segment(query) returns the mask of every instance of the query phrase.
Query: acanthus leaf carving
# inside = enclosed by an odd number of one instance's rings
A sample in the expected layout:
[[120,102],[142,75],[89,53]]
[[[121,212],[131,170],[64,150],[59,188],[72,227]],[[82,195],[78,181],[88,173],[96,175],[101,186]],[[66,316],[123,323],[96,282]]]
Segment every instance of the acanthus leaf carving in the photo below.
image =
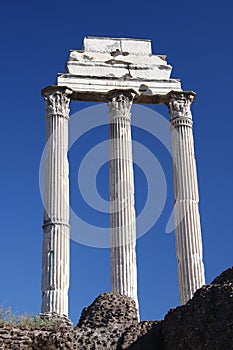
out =
[[110,122],[114,121],[114,119],[119,118],[124,118],[128,120],[129,122],[131,119],[131,114],[130,112],[133,101],[134,98],[136,94],[131,91],[124,91],[126,92],[120,91],[114,91],[109,93],[109,102],[107,103],[109,108],[109,116]]
[[117,116],[117,118],[119,117],[128,119],[130,122],[131,115],[130,111],[132,103],[132,102],[128,96],[121,94],[117,96],[115,96],[113,97],[109,103],[108,101],[109,112],[109,116],[110,120],[114,120]]
[[171,120],[173,120],[177,118],[188,118],[192,120],[191,107],[191,105],[194,100],[194,95],[190,93],[190,94],[180,92],[174,93],[176,92],[172,92],[169,96],[168,105],[169,111],[170,117],[171,115]]
[[69,91],[68,93],[63,91],[55,90],[56,91],[47,92],[44,96],[44,97],[46,104],[46,111],[47,117],[49,117],[53,115],[60,115],[66,118],[69,118],[69,114],[70,108],[69,109],[70,101],[70,95]]

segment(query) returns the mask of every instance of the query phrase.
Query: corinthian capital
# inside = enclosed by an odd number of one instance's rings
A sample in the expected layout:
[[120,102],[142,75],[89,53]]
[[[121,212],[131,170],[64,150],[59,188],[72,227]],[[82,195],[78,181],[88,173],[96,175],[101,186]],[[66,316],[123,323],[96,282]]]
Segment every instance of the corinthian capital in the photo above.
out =
[[72,92],[72,90],[65,88],[67,87],[51,86],[53,87],[48,87],[42,90],[42,96],[43,96],[46,103],[46,110],[47,118],[48,118],[53,115],[59,115],[64,117],[68,119],[69,118],[69,114],[70,108],[69,110],[70,99]]
[[137,94],[130,90],[123,91],[119,90],[115,90],[110,92],[108,98],[109,102],[107,103],[109,108],[109,116],[110,122],[114,121],[117,118],[122,118],[126,119],[130,121],[131,117],[131,115],[130,111],[133,101],[133,100],[135,96]]
[[171,117],[171,121],[177,118],[188,118],[192,120],[192,116],[190,107],[195,98],[195,93],[193,92],[186,92],[172,91],[168,94],[168,98],[167,103],[169,109],[169,113]]

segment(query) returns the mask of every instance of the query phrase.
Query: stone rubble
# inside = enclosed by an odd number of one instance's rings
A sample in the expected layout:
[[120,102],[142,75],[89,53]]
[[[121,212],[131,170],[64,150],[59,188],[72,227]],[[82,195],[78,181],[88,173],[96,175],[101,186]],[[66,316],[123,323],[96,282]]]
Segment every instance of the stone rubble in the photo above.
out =
[[[233,350],[233,268],[231,267],[214,280],[210,285],[206,285],[196,291],[193,298],[185,305],[170,310],[163,321],[143,321],[138,323],[137,319],[138,315],[135,302],[129,297],[113,293],[102,294],[88,307],[83,309],[78,325],[74,328],[67,318],[60,319],[55,326],[43,327],[19,327],[8,325],[0,325],[0,349],[7,350],[102,350],[222,350]],[[58,321],[55,314],[51,314],[44,317],[52,318]]]

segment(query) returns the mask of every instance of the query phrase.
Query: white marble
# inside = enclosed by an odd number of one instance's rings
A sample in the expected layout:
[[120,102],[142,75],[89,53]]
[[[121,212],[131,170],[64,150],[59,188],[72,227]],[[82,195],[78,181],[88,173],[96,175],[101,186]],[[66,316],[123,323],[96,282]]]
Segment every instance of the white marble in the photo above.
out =
[[41,313],[51,312],[55,312],[61,315],[68,315],[68,298],[70,255],[70,237],[69,214],[69,187],[67,149],[68,151],[68,131],[69,107],[71,91],[65,88],[57,87],[52,87],[44,90],[43,94],[46,104],[47,113],[46,120],[47,139],[46,150],[45,178],[44,201],[44,230],[42,260],[42,304]]
[[109,109],[110,135],[110,226],[111,248],[111,277],[112,291],[118,293],[126,295],[134,299],[138,306],[137,289],[136,243],[136,221],[134,203],[134,183],[132,153],[131,128],[130,122],[131,118],[130,111],[134,95],[132,93],[124,94],[115,92],[108,103]]
[[152,54],[151,47],[151,41],[149,40],[138,39],[128,38],[116,38],[96,37],[84,37],[84,43],[83,47],[84,51],[105,53],[108,52],[110,53],[116,51],[124,52],[129,53],[136,55],[148,55]]
[[172,90],[181,90],[181,85],[179,81],[175,81],[175,79],[150,81],[142,80],[124,80],[108,78],[103,78],[99,79],[95,77],[90,79],[85,77],[77,76],[78,77],[67,74],[58,76],[58,86],[67,86],[74,91],[74,99],[81,101],[106,102],[108,92],[115,89],[119,90],[120,89],[125,90],[132,89],[138,94],[139,98],[134,103],[153,104],[162,103],[164,102],[157,102],[157,95],[165,95]]
[[83,50],[71,50],[65,73],[59,73],[56,86],[47,88],[42,91],[47,107],[47,143],[45,178],[45,206],[42,279],[42,312],[55,312],[68,315],[69,261],[69,187],[67,158],[69,106],[70,99],[77,101],[100,102],[107,102],[109,107],[110,135],[110,196],[111,202],[110,225],[111,247],[111,282],[113,292],[124,294],[134,299],[137,305],[136,230],[134,200],[134,185],[132,155],[131,126],[130,127],[131,115],[130,110],[132,103],[149,104],[167,104],[170,112],[173,149],[173,168],[175,203],[176,245],[178,264],[178,274],[181,304],[185,303],[192,297],[194,292],[205,283],[202,250],[201,230],[198,204],[199,200],[196,167],[193,142],[191,104],[195,96],[194,92],[182,92],[180,79],[171,78],[172,67],[166,62],[166,56],[152,54],[151,41],[147,40],[85,37]]
[[130,54],[126,55],[123,53],[104,53],[71,51],[68,63],[67,61],[67,73],[72,75],[85,76],[91,78],[97,77],[100,78],[114,78],[124,80],[136,79],[151,80],[166,80],[170,78],[172,67],[164,60],[160,57],[155,55],[141,56]]
[[78,100],[99,101],[106,102],[106,97],[109,91],[115,89],[133,89],[140,97],[139,103],[154,103],[153,95],[164,95],[173,90],[181,90],[181,85],[180,80],[171,78],[172,67],[168,64],[164,55],[153,55],[151,49],[151,40],[122,39],[100,38],[88,38],[84,38],[84,46],[83,50],[71,50],[69,59],[66,65],[66,73],[62,73],[58,75],[57,84],[60,86],[67,86],[75,92],[73,98]]
[[181,304],[185,304],[193,295],[196,290],[205,284],[203,257],[202,241],[200,220],[198,204],[199,200],[196,164],[194,153],[194,145],[192,127],[192,116],[190,108],[196,94],[188,92],[170,92],[168,102],[171,119],[172,144],[173,154],[173,170],[174,186],[175,206],[174,210],[176,231],[176,248],[178,264],[178,275],[180,294],[180,298]]

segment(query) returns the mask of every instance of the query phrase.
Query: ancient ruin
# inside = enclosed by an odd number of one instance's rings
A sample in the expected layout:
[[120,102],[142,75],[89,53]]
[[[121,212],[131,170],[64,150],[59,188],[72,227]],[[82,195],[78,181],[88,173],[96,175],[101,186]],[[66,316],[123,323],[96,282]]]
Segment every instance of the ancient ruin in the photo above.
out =
[[182,91],[180,80],[170,78],[172,67],[166,63],[166,56],[152,54],[151,40],[122,39],[85,37],[83,50],[71,50],[65,73],[58,75],[57,85],[50,86],[42,90],[46,105],[47,140],[45,174],[44,223],[42,287],[42,313],[55,312],[60,315],[68,315],[68,298],[70,257],[69,248],[70,233],[69,218],[69,185],[67,153],[68,149],[68,137],[69,105],[71,101],[103,102],[108,104],[110,129],[110,198],[111,274],[112,291],[132,298],[137,303],[136,225],[134,203],[133,160],[131,138],[131,104],[167,104],[170,114],[173,151],[173,168],[175,203],[176,246],[178,264],[178,275],[181,305],[186,303],[205,282],[202,254],[202,245],[200,221],[198,205],[198,191],[196,167],[193,141],[191,105],[195,98],[195,93],[191,91]]
[[66,319],[54,315],[54,324],[49,326],[9,324],[0,324],[0,348],[6,350],[80,350],[183,350],[200,349],[211,350],[216,349],[233,350],[233,323],[232,319],[233,307],[232,293],[233,289],[233,266],[225,271],[210,284],[200,288],[186,305],[179,306],[169,311],[163,320],[157,321],[153,320],[138,322],[136,305],[132,299],[126,296],[114,293],[105,293],[98,296],[91,305],[84,308],[78,323],[75,327]]

